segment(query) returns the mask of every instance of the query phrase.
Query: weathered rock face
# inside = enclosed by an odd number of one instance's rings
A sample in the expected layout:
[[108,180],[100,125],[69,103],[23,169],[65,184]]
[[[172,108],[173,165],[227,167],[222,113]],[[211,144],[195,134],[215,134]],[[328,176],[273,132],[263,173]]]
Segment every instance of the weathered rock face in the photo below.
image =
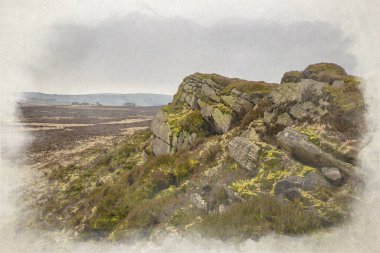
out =
[[306,163],[311,164],[318,167],[330,167],[328,166],[336,167],[348,174],[351,175],[353,174],[353,166],[338,159],[337,159],[330,154],[325,152],[319,147],[313,143],[309,141],[309,137],[289,127],[277,134],[277,140],[282,148],[292,154],[298,159]]
[[258,154],[260,150],[260,148],[256,145],[247,139],[245,138],[240,137],[236,137],[230,141],[228,145],[228,148],[230,156],[241,166],[246,169],[246,170],[251,171],[255,170],[257,165],[258,159]]
[[158,137],[154,137],[152,140],[152,147],[153,153],[157,156],[166,154],[170,153],[171,148],[170,144],[169,144],[165,142],[159,138]]
[[225,133],[229,130],[232,125],[232,115],[228,113],[223,113],[220,109],[216,108],[212,111],[211,118],[213,119],[215,130],[220,133]]
[[166,113],[162,111],[160,111],[153,120],[151,124],[151,130],[153,134],[152,143],[152,148],[155,155],[159,155],[166,154],[170,152],[170,127],[168,121],[168,117]]
[[154,119],[151,126],[151,129],[154,136],[152,142],[152,148],[155,155],[170,153],[187,146],[192,143],[199,134],[193,129],[179,128],[180,122],[189,111],[199,111],[207,125],[202,125],[203,130],[213,133],[221,134],[227,132],[232,128],[238,125],[245,114],[248,112],[275,88],[276,84],[270,84],[262,82],[250,82],[243,80],[224,77],[214,74],[204,74],[196,73],[185,78],[181,84],[176,95],[172,103],[162,110]]
[[250,86],[248,81],[237,79],[223,77],[215,74],[204,74],[196,73],[185,78],[179,88],[177,94],[179,99],[173,102],[185,102],[192,108],[200,108],[203,117],[217,133],[225,133],[238,124],[240,119],[266,96],[276,85],[262,82],[260,84],[252,82]]
[[[355,160],[360,149],[360,138],[364,128],[363,123],[364,102],[357,78],[348,75],[338,65],[318,64],[309,66],[305,71],[292,71],[285,74],[279,85],[223,77],[215,74],[196,74],[186,77],[181,84],[171,104],[163,108],[152,124],[152,148],[155,155],[173,153],[184,147],[189,147],[197,138],[210,137],[196,143],[202,147],[198,157],[192,154],[195,145],[179,154],[187,156],[191,152],[191,164],[203,164],[200,170],[203,174],[192,178],[187,196],[191,206],[202,210],[206,213],[217,212],[221,214],[227,213],[233,202],[237,205],[241,203],[268,197],[278,201],[282,205],[291,205],[294,201],[303,210],[314,210],[317,218],[332,224],[345,213],[343,203],[338,199],[343,195],[352,193],[358,178]],[[214,148],[206,142],[221,144],[219,148]],[[200,185],[209,184],[209,190],[204,191]],[[190,170],[180,173],[194,173]]]
[[324,89],[329,85],[327,84],[308,79],[304,79],[297,83],[284,83],[269,95],[270,105],[266,110],[264,114],[264,121],[268,127],[270,132],[274,134],[287,126],[291,126],[295,123],[308,122],[320,122],[321,120],[328,112],[325,99],[327,98],[326,93]]

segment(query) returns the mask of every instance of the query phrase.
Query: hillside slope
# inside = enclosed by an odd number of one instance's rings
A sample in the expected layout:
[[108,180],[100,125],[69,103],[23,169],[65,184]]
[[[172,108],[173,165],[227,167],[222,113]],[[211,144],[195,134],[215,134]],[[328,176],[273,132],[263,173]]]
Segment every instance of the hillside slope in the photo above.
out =
[[49,173],[51,197],[39,202],[40,216],[36,217],[34,224],[69,229],[84,237],[107,237],[114,240],[144,236],[156,239],[165,232],[182,234],[193,231],[217,238],[228,239],[256,238],[269,233],[294,234],[308,233],[339,224],[350,218],[350,202],[361,186],[361,168],[357,167],[357,156],[362,145],[361,138],[365,130],[364,119],[365,106],[358,78],[349,75],[340,67],[334,64],[321,63],[308,66],[303,72],[294,71],[285,73],[281,84],[249,81],[212,74],[196,73],[185,78],[170,104],[162,108],[151,124],[151,129],[128,136],[123,144],[110,153],[100,156],[96,161],[84,166],[73,165],[59,171]]

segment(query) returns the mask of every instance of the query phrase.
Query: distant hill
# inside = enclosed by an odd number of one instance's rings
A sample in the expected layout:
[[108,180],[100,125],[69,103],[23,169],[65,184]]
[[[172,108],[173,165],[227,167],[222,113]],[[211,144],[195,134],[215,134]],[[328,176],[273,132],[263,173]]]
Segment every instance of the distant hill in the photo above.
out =
[[45,104],[52,105],[61,105],[82,104],[98,104],[110,106],[122,106],[126,104],[133,104],[137,106],[158,106],[168,104],[172,99],[172,95],[138,93],[132,94],[99,93],[97,94],[69,95],[51,94],[47,94],[36,92],[21,92],[21,98],[20,102],[27,103]]

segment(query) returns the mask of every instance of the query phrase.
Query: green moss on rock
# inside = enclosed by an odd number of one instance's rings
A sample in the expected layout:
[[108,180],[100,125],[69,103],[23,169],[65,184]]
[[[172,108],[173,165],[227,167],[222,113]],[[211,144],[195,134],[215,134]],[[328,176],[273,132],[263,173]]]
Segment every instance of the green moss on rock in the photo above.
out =
[[298,71],[289,71],[285,73],[281,79],[281,84],[286,83],[296,83],[301,81],[302,77],[302,72]]
[[238,80],[240,81],[233,82],[224,88],[222,93],[227,95],[230,94],[233,89],[235,89],[243,93],[252,94],[266,95],[273,91],[274,89],[277,85],[276,84],[268,83],[261,81],[252,81]]
[[331,84],[336,80],[344,80],[344,79],[347,75],[346,71],[340,66],[336,64],[332,63],[319,63],[317,64],[313,64],[308,66],[303,72],[303,78],[306,79],[312,79],[317,81],[326,82],[330,83]]

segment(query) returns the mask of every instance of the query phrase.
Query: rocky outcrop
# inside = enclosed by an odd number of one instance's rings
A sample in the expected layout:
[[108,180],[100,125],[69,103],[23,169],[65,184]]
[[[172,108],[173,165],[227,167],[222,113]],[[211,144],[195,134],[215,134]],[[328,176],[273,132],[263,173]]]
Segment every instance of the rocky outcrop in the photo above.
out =
[[[192,147],[177,153],[182,157],[190,154],[188,163],[184,164],[173,174],[177,177],[186,177],[190,174],[204,172],[187,181],[185,196],[191,206],[202,210],[206,213],[218,213],[222,215],[239,205],[266,198],[276,200],[282,205],[291,205],[294,201],[307,215],[311,213],[325,224],[332,224],[344,214],[345,206],[339,199],[353,191],[358,178],[355,164],[357,155],[360,150],[360,138],[365,128],[363,124],[364,102],[360,89],[360,83],[356,77],[350,76],[338,66],[329,64],[310,65],[305,71],[290,71],[285,74],[280,85],[248,81],[211,74],[196,73],[185,78],[181,84],[171,104],[165,106],[152,123],[152,150],[155,155],[171,153],[175,158],[177,150],[187,147]],[[201,146],[198,156],[193,153],[196,148]],[[206,192],[199,185],[209,185]],[[195,142],[198,138],[209,137],[200,141]],[[198,169],[192,168],[201,165]]]
[[251,82],[239,79],[223,77],[215,74],[203,74],[197,73],[184,78],[172,103],[165,107],[154,119],[151,126],[151,129],[154,136],[152,140],[152,148],[155,155],[166,154],[177,150],[186,147],[194,141],[198,133],[185,128],[179,128],[180,122],[186,114],[192,111],[198,111],[207,125],[202,125],[203,130],[209,134],[219,134],[226,133],[234,127],[240,124],[240,120],[256,105],[275,88],[276,84],[272,84],[261,82]]
[[258,159],[258,154],[260,150],[260,148],[256,145],[247,139],[242,137],[236,137],[230,141],[228,145],[229,154],[238,164],[244,168],[249,171],[251,171],[255,170],[257,165]]
[[274,134],[288,126],[295,124],[293,123],[309,122],[313,123],[320,122],[323,117],[328,113],[326,106],[329,103],[326,100],[327,97],[324,89],[329,85],[327,84],[308,79],[304,79],[297,83],[284,83],[269,95],[270,103],[264,114],[264,121],[268,127],[269,131]]
[[276,232],[281,233],[303,234],[321,230],[325,227],[338,224],[345,221],[350,211],[349,200],[357,197],[362,185],[356,178],[358,170],[365,172],[365,168],[356,168],[356,158],[362,147],[361,136],[365,130],[363,117],[365,106],[358,79],[349,75],[338,66],[330,64],[315,64],[300,72],[287,72],[279,85],[229,78],[213,74],[193,74],[184,79],[170,104],[163,107],[151,123],[151,130],[137,131],[126,138],[113,150],[94,159],[87,164],[58,168],[48,172],[47,178],[51,181],[48,199],[39,202],[43,208],[37,212],[39,220],[52,226],[62,225],[61,229],[69,230],[73,228],[82,236],[82,232],[99,237],[108,236],[110,240],[131,239],[130,234],[138,231],[148,236],[173,231],[177,233],[197,231],[226,239],[231,237],[239,239],[255,238]]
[[[240,119],[266,96],[276,85],[262,82],[260,84],[239,79],[223,77],[215,74],[204,74],[196,73],[185,78],[181,84],[177,93],[178,98],[175,103],[185,102],[192,108],[200,108],[202,115],[216,133],[225,133],[233,127],[237,125]],[[250,87],[248,90],[246,87]]]

